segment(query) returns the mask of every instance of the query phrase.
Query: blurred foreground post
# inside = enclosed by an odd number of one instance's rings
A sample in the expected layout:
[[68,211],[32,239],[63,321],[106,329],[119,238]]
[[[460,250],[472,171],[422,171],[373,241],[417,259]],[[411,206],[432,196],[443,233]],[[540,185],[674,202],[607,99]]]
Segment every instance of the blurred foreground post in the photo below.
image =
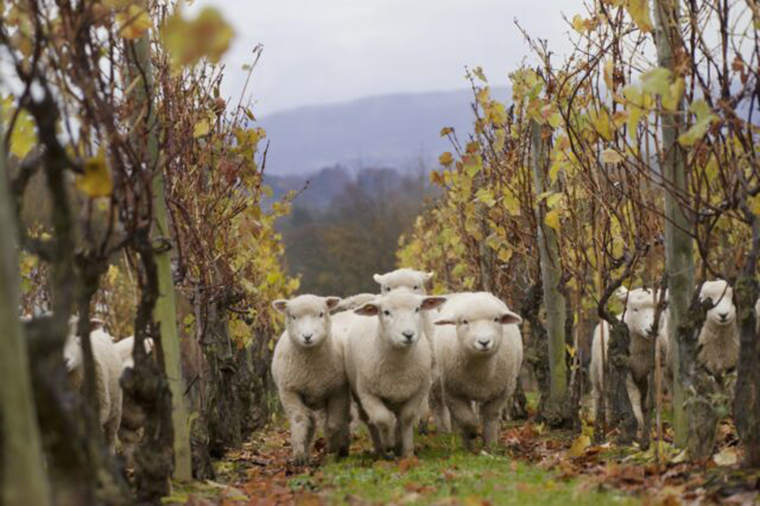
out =
[[[31,384],[29,361],[18,314],[19,302],[19,265],[16,250],[17,237],[11,196],[8,191],[8,182],[3,143],[0,144],[0,374],[0,504],[11,506],[26,504],[45,506],[50,503],[50,493],[46,476]],[[0,139],[5,138],[0,127]]]

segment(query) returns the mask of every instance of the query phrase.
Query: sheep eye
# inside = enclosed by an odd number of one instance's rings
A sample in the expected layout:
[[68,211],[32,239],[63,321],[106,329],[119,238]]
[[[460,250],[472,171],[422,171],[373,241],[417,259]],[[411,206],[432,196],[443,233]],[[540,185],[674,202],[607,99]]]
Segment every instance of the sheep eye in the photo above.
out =
[[319,318],[323,318],[324,314],[324,312],[320,312],[319,317]]
[[636,308],[633,309],[634,312],[638,312],[638,309]]
[[468,320],[464,320],[461,322],[465,325],[468,325],[469,324]]
[[494,321],[498,323],[499,322],[499,318],[497,317],[493,319],[495,320]]
[[420,309],[419,307],[414,310],[416,311],[414,312],[419,313]]
[[417,286],[416,284],[413,289],[416,290],[420,289],[419,288],[418,284]]
[[297,319],[296,318],[296,316],[294,315],[290,315],[290,318],[293,320]]
[[390,316],[390,312],[387,310],[385,310],[384,313],[385,316],[388,317]]

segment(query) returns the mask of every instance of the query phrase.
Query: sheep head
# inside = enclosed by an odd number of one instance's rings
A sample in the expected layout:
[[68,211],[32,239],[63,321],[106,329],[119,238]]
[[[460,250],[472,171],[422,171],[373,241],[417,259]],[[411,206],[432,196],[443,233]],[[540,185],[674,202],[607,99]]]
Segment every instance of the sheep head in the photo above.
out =
[[302,295],[289,300],[280,299],[273,302],[273,308],[285,315],[287,335],[296,346],[307,348],[316,347],[325,341],[330,334],[331,329],[330,310],[340,302],[340,297],[320,297],[312,295]]

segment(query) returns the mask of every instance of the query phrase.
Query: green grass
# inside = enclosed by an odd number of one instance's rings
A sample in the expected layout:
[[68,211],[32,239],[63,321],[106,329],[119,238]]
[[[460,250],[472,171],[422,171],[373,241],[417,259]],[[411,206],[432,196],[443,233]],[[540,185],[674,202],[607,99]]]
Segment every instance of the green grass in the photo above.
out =
[[450,436],[430,436],[418,439],[422,444],[415,461],[389,462],[376,462],[366,453],[352,456],[339,462],[328,462],[314,475],[303,474],[292,478],[289,483],[293,489],[316,492],[331,503],[342,504],[357,498],[374,503],[398,503],[429,504],[452,498],[466,505],[488,501],[492,504],[528,504],[532,505],[557,504],[635,504],[634,500],[628,497],[590,490],[574,480],[560,480],[558,475],[512,459],[505,455],[469,454],[460,449],[458,440]]

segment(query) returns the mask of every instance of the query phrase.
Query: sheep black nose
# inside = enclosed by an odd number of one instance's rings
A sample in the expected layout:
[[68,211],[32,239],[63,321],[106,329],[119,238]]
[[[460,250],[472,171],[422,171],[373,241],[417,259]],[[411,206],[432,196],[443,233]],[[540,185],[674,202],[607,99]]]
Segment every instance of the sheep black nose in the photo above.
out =
[[728,313],[720,313],[719,315],[722,320],[726,320],[728,317]]
[[313,336],[313,334],[305,334],[303,337],[305,342],[310,342]]
[[485,348],[489,345],[490,341],[491,340],[478,340],[478,343],[484,348]]
[[402,334],[406,339],[407,341],[411,341],[414,336],[414,332],[406,331],[404,332],[402,332]]

